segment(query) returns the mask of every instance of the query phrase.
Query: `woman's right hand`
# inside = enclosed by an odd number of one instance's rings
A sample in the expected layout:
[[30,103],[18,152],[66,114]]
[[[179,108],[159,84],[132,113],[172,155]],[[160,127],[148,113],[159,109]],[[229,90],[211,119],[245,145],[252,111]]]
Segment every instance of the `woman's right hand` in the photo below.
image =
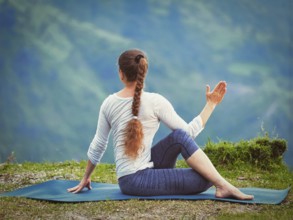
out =
[[83,190],[83,188],[87,187],[90,191],[92,188],[91,186],[91,182],[90,178],[83,178],[82,180],[77,186],[67,189],[68,192],[74,193],[78,193]]
[[216,105],[218,105],[223,99],[227,90],[227,83],[224,81],[220,81],[215,87],[213,91],[210,91],[210,87],[208,84],[206,87],[206,95],[207,103],[209,103],[215,106]]

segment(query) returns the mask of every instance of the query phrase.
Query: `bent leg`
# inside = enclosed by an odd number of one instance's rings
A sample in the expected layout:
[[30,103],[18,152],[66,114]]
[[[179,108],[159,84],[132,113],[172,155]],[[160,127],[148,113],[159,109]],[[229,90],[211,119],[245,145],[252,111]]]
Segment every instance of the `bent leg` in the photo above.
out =
[[221,176],[205,153],[200,149],[197,151],[190,157],[186,160],[189,166],[195,170],[204,177],[210,181],[215,185],[216,189],[216,197],[222,197],[220,198],[229,197],[233,197],[237,199],[244,200],[249,200],[253,199],[253,196],[242,193],[242,192],[227,181]]
[[175,130],[165,138],[160,141],[155,145],[152,147],[151,152],[151,161],[153,161],[155,170],[156,169],[169,168],[174,168],[175,166],[178,155],[181,154],[185,160],[189,158],[193,153],[199,149],[199,148],[191,137],[184,131],[180,129],[176,129],[178,130]]
[[204,178],[208,180],[213,183],[216,187],[216,197],[234,197],[237,199],[253,199],[253,195],[247,195],[241,192],[222,177],[218,172],[204,152],[197,146],[192,138],[186,133],[182,130],[179,129],[174,131],[168,136],[153,147],[152,152],[152,160],[154,163],[154,169],[170,168],[174,168],[178,156],[180,152],[184,158],[187,162],[190,167]]
[[211,187],[212,183],[207,180],[200,175],[192,169],[188,168],[185,169],[181,168],[175,168],[173,169],[148,169],[142,170],[130,175],[119,178],[119,185],[121,190],[124,194],[142,196],[172,195],[179,195],[196,194],[204,191]]

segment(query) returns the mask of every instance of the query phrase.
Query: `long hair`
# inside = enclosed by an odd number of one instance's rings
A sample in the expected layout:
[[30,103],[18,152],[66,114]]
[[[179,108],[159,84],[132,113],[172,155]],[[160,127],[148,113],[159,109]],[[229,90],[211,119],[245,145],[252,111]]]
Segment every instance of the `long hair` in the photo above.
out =
[[122,53],[119,58],[118,63],[120,69],[126,77],[128,82],[136,82],[136,86],[132,104],[132,113],[133,117],[128,123],[125,129],[124,143],[125,147],[125,154],[133,159],[137,158],[140,151],[143,147],[143,139],[144,137],[142,124],[138,118],[140,106],[141,96],[142,90],[144,86],[144,82],[145,78],[148,68],[148,64],[146,55],[142,51],[135,49],[133,50],[129,50]]

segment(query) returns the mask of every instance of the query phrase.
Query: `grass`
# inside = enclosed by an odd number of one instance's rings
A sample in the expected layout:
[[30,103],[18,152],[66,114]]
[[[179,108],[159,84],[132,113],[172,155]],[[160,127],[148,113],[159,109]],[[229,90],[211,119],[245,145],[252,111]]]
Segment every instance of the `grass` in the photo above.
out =
[[[293,219],[293,193],[290,192],[286,200],[279,205],[247,205],[224,202],[212,201],[184,201],[176,200],[162,201],[140,200],[118,201],[91,202],[81,203],[57,203],[20,198],[0,198],[0,219]],[[33,163],[27,162],[22,164],[6,163],[0,165],[0,192],[4,192],[53,179],[81,180],[86,166],[86,161],[67,161],[60,163]],[[274,162],[268,161],[269,167],[264,170],[263,163],[259,167],[254,161],[244,163],[240,158],[234,159],[233,166],[225,163],[217,162],[215,164],[220,173],[233,184],[239,187],[260,187],[278,189],[284,189],[293,183],[293,174],[279,159]],[[115,172],[115,166],[112,164],[100,164],[94,172],[92,176],[92,181],[108,183],[117,183]],[[178,160],[176,167],[187,167],[184,161]],[[209,156],[214,157],[211,155],[212,149]],[[218,156],[223,158],[222,154]]]

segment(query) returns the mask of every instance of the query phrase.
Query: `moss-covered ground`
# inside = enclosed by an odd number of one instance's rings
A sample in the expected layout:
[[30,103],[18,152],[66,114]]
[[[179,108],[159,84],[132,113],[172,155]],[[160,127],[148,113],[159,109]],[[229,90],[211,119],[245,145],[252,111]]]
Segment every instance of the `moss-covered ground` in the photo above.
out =
[[[57,203],[33,200],[22,198],[0,198],[0,219],[293,219],[293,193],[291,191],[286,199],[279,205],[246,205],[226,202],[210,201],[149,201],[138,200],[120,201],[91,202],[81,203]],[[208,143],[205,150],[221,174],[232,183],[238,187],[260,187],[278,189],[282,189],[286,188],[293,183],[293,172],[284,165],[282,159],[282,154],[285,150],[275,151],[266,148],[274,149],[277,144],[283,143],[276,149],[281,149],[286,143],[282,140],[272,140],[265,137],[236,143],[221,142],[216,144],[214,143]],[[7,162],[0,165],[0,192],[8,191],[22,187],[54,179],[63,179],[78,180],[82,178],[86,165],[86,161],[68,161],[60,163],[32,163],[28,162],[20,164],[14,163],[11,158]],[[112,164],[100,164],[94,172],[92,176],[92,181],[108,183],[117,183],[115,172],[115,166]],[[186,167],[185,161],[179,160],[176,167]],[[263,145],[268,147],[263,149]]]

